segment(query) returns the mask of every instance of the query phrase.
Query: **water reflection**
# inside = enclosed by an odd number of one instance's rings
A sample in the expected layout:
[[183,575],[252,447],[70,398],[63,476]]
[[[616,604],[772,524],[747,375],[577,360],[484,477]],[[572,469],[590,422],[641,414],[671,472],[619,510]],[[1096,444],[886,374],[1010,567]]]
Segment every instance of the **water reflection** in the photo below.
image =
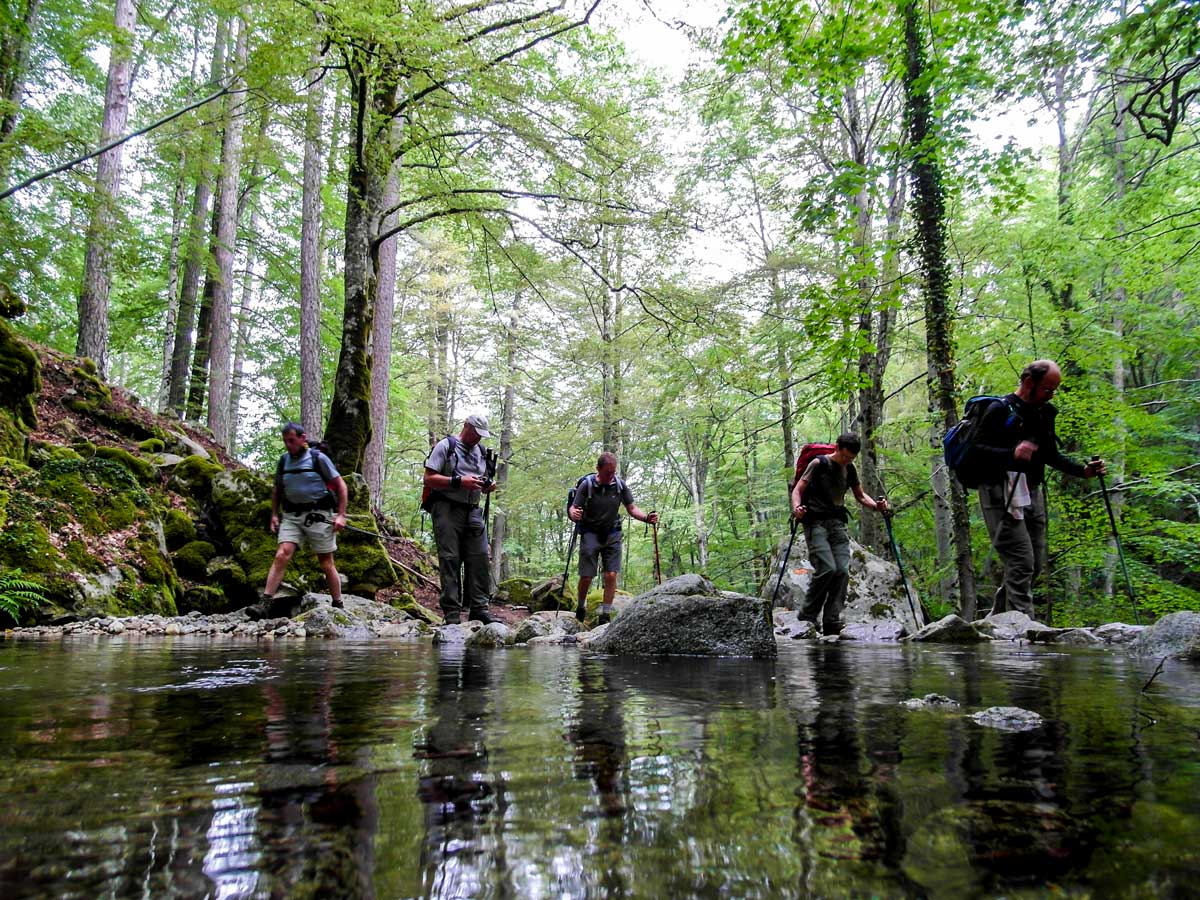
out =
[[[1152,666],[1102,654],[790,645],[777,661],[603,659],[560,648],[499,652],[446,646],[317,643],[285,648],[161,642],[72,648],[0,646],[0,895],[6,897],[686,897],[979,897],[1004,895],[1189,896],[1200,875],[1200,690],[1200,670],[1175,668],[1147,695],[1140,692]],[[951,695],[968,708],[1018,704],[1047,718],[1039,730],[1012,734],[980,727],[957,712],[903,710],[897,701],[934,691]]]

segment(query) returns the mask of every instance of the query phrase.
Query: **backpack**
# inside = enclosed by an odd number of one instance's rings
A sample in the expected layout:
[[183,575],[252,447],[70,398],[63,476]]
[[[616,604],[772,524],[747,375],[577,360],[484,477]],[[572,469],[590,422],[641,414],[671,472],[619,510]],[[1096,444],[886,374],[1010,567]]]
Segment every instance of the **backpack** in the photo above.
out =
[[[282,492],[281,503],[285,510],[296,506],[286,499],[286,493],[283,492],[284,480],[286,476],[318,471],[316,461],[323,453],[316,446],[308,446],[307,466],[294,468],[285,468],[285,461],[289,454],[285,453],[278,460],[275,477],[275,483]],[[330,486],[334,482],[325,482],[326,493],[320,499],[314,502],[313,508],[320,509],[333,509],[335,504],[333,491]]]
[[796,485],[807,469],[813,459],[830,455],[836,451],[836,444],[815,442],[803,445],[795,464],[793,475],[789,482],[788,489],[789,498]]
[[[422,482],[422,491],[420,503],[420,509],[427,513],[431,513],[434,501],[441,497],[442,493],[430,487]],[[448,460],[451,467],[451,473],[441,472],[441,474],[458,475],[457,451],[460,441],[455,435],[447,435],[445,439],[449,442]]]
[[[594,491],[596,482],[594,471],[580,477],[577,481],[574,488],[570,489],[567,494],[567,509],[574,505],[581,489],[586,487],[586,498],[580,506],[586,512]],[[625,486],[620,477],[615,475],[612,484],[615,484],[619,495],[624,493]]]
[[980,482],[983,473],[978,472],[971,452],[978,439],[980,428],[987,412],[997,403],[1003,403],[1009,408],[1009,415],[1005,423],[1006,428],[1012,425],[1019,417],[1004,397],[992,395],[976,395],[967,400],[963,412],[963,418],[946,432],[943,438],[943,457],[946,464],[965,488],[975,488]]

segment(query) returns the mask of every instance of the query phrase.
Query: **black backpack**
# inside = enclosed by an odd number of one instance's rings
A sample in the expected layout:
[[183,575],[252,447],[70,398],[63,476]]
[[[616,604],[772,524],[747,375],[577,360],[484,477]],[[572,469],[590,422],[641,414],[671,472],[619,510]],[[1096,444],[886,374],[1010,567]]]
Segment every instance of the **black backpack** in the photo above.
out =
[[1005,427],[1009,427],[1020,418],[1005,397],[990,395],[978,395],[970,398],[965,404],[962,419],[947,431],[943,438],[943,457],[946,464],[965,488],[975,488],[981,481],[984,473],[980,472],[972,451],[978,440],[979,431],[986,414],[996,402],[1005,404],[1009,412]]

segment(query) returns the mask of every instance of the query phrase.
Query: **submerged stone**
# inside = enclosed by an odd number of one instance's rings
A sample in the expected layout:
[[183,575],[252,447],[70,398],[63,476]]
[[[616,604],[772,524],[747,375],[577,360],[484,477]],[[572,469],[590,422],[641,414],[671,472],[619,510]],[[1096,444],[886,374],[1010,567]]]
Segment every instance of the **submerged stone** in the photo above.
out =
[[980,725],[1008,731],[1028,731],[1041,727],[1044,723],[1044,719],[1035,712],[1017,707],[992,707],[970,715],[968,718]]
[[972,625],[956,615],[950,614],[937,621],[925,626],[907,639],[916,642],[945,643],[960,644],[987,642],[989,638],[975,629]]
[[948,709],[957,708],[961,705],[951,698],[937,693],[930,693],[921,698],[914,698],[900,702],[899,706],[912,710],[937,709]]
[[872,643],[890,643],[900,641],[907,633],[905,626],[901,622],[894,620],[876,620],[867,622],[848,624],[841,629],[839,636],[842,640]]

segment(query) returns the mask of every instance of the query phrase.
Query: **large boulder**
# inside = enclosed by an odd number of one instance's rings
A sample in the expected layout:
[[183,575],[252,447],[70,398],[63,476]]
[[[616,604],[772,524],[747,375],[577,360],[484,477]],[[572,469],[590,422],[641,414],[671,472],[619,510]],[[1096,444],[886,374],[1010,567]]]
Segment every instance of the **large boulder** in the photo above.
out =
[[1137,625],[1130,625],[1125,623],[1115,622],[1105,624],[1093,629],[1094,634],[1109,645],[1123,645],[1132,643],[1137,640],[1139,636],[1147,630],[1149,626]]
[[1165,616],[1137,637],[1130,646],[1133,652],[1138,655],[1196,660],[1200,660],[1200,612],[1182,611]]
[[976,630],[995,640],[1035,640],[1057,630],[1038,622],[1022,612],[1013,610],[989,615],[973,623]]
[[[878,620],[893,619],[903,624],[907,633],[914,633],[924,624],[913,616],[922,616],[919,598],[910,580],[908,586],[912,599],[911,607],[898,568],[893,562],[878,556],[851,540],[850,577],[846,604],[843,614],[843,624],[867,623]],[[801,528],[797,533],[775,604],[790,609],[802,609],[812,578],[813,567],[808,558],[804,535]],[[771,573],[760,592],[762,598],[770,600],[774,594],[789,537],[784,537],[777,547],[771,563]]]
[[959,616],[951,614],[922,628],[910,637],[910,641],[921,642],[963,644],[985,642],[991,640]]
[[777,653],[773,630],[763,601],[749,596],[717,590],[712,583],[698,575],[684,575],[669,581],[635,598],[607,627],[602,635],[585,643],[590,650],[618,655],[676,655],[774,657]]
[[28,433],[37,426],[36,403],[41,387],[41,368],[39,358],[5,321],[0,318],[0,456],[23,461],[27,458]]

